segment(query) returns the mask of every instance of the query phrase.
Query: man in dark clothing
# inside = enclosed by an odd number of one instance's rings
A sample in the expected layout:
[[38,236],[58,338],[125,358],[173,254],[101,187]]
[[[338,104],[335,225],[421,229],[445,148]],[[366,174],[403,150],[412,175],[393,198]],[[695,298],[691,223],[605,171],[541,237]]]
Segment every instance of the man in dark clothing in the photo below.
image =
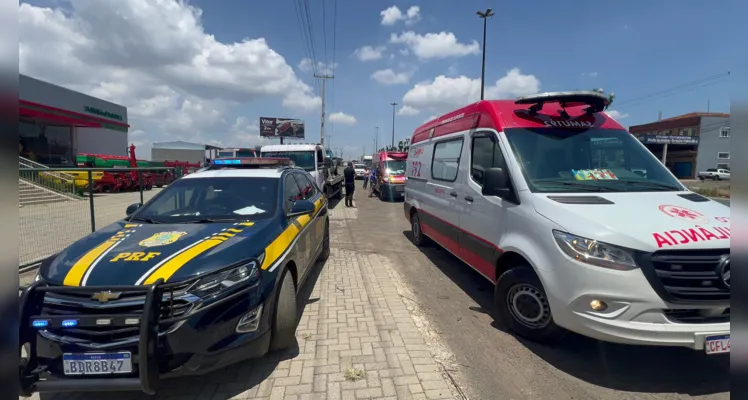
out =
[[345,207],[354,207],[353,202],[353,195],[355,188],[355,170],[352,162],[349,162],[347,167],[344,171],[345,183],[346,194],[345,195]]

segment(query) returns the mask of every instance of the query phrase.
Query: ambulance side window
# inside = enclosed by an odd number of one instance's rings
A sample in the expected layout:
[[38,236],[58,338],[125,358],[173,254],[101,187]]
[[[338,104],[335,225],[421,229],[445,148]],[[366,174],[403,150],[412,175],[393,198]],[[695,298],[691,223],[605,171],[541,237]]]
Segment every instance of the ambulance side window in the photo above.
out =
[[492,133],[479,133],[473,136],[472,142],[471,155],[470,176],[476,183],[482,186],[484,181],[484,175],[485,171],[491,168],[505,168],[506,163],[498,142]]
[[451,139],[435,143],[431,166],[431,175],[433,179],[448,182],[453,182],[456,180],[461,157],[463,142],[463,137],[456,139]]

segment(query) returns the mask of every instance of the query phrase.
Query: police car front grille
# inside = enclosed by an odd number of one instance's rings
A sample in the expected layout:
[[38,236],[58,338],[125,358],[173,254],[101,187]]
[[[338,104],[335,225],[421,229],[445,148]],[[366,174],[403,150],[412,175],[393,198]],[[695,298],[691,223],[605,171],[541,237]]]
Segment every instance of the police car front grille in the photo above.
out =
[[666,292],[676,300],[705,301],[730,301],[730,287],[723,282],[720,272],[719,264],[722,256],[731,254],[729,249],[719,249],[717,250],[663,251],[653,253],[650,259],[654,268],[655,275]]
[[[77,316],[100,315],[112,316],[123,315],[142,315],[144,301],[131,298],[127,298],[112,302],[103,307],[97,302],[89,300],[80,301],[80,296],[56,295],[46,298],[40,315],[59,316],[68,316],[73,317]],[[127,327],[100,326],[96,327],[53,329],[48,330],[52,334],[92,343],[109,343],[137,337],[139,330],[139,326]],[[184,299],[164,299],[161,305],[161,318],[164,319],[182,316],[194,307],[193,303]],[[162,327],[161,331],[168,331],[172,326]]]

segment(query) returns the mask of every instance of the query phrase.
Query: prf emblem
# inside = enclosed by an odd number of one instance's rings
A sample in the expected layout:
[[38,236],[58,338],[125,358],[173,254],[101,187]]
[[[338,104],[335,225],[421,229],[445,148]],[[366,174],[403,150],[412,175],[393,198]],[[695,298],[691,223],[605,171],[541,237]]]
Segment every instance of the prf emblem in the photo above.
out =
[[139,245],[145,247],[151,247],[162,246],[172,244],[176,242],[179,238],[187,234],[186,232],[171,231],[173,232],[165,232],[157,233],[150,237],[139,242]]
[[148,261],[162,254],[158,252],[123,252],[118,254],[110,260],[110,262],[127,261]]
[[109,291],[104,291],[100,292],[97,292],[92,295],[91,298],[100,302],[101,303],[105,303],[111,300],[115,300],[119,298],[121,294],[122,293],[117,293]]

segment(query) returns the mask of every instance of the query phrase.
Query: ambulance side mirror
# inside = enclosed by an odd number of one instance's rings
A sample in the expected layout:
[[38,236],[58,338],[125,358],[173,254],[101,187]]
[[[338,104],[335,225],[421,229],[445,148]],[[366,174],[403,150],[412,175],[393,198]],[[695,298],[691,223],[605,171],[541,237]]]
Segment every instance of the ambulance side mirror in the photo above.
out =
[[509,178],[506,172],[501,168],[490,168],[484,172],[484,180],[482,190],[482,194],[485,196],[495,196],[506,199],[512,195],[510,185]]

